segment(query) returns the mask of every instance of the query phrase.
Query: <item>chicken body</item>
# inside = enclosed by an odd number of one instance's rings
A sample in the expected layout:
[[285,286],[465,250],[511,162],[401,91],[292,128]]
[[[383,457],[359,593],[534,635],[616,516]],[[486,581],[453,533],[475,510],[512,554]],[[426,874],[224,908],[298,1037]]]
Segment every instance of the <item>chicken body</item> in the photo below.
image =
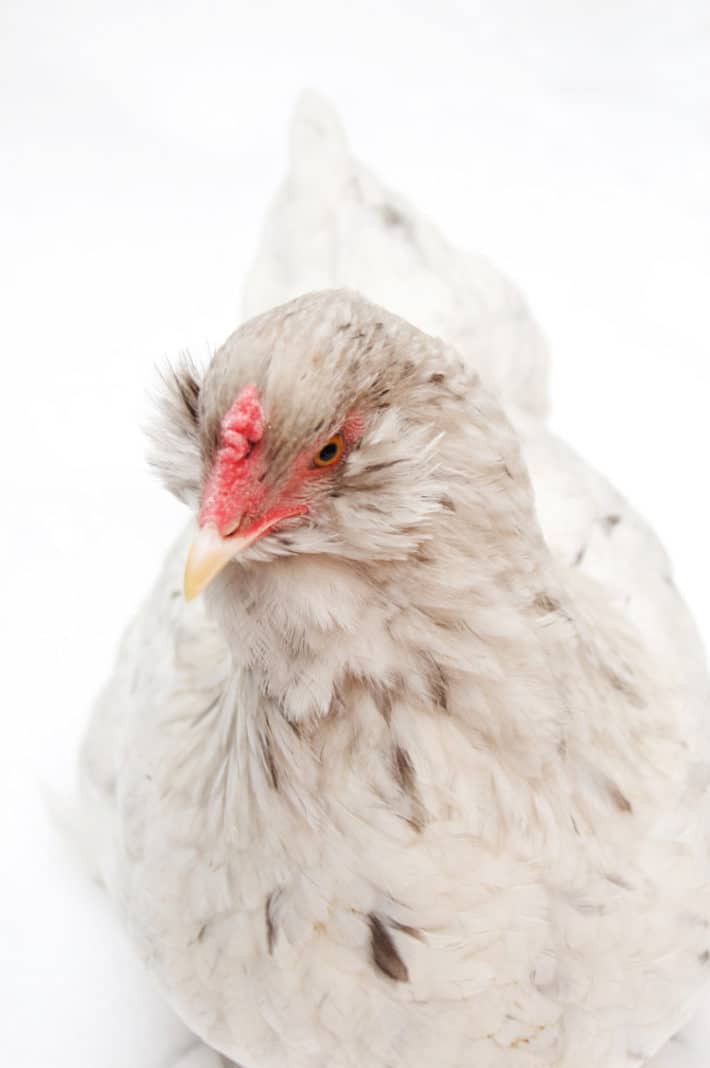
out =
[[710,975],[710,856],[708,850],[708,686],[700,646],[655,537],[618,494],[546,431],[541,420],[543,382],[526,410],[518,376],[513,392],[476,370],[475,348],[465,356],[349,290],[327,289],[282,305],[245,324],[217,353],[201,384],[180,371],[165,406],[156,459],[168,486],[197,510],[221,447],[226,415],[241,390],[254,387],[265,412],[260,486],[279,494],[301,452],[343,426],[358,425],[340,466],[297,490],[307,512],[278,523],[221,570],[201,599],[185,602],[180,583],[193,523],[170,552],[154,589],[125,636],[114,673],[98,703],[82,756],[82,782],[102,874],[141,954],[179,1013],[197,1034],[246,1068],[625,1068],[645,1062],[686,1020]]

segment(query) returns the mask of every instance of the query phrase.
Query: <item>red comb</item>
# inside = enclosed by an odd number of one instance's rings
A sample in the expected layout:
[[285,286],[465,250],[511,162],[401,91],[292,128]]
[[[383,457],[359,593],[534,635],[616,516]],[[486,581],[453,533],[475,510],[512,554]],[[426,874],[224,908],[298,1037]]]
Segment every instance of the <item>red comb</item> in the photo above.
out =
[[223,418],[221,425],[221,444],[232,452],[234,460],[243,458],[249,451],[249,447],[261,440],[264,430],[264,416],[255,385],[245,386]]
[[214,463],[206,481],[199,518],[200,526],[209,521],[214,522],[220,532],[233,519],[235,510],[256,507],[258,494],[254,488],[251,462],[246,461],[253,448],[262,438],[266,423],[255,385],[245,386],[221,421],[220,440]]

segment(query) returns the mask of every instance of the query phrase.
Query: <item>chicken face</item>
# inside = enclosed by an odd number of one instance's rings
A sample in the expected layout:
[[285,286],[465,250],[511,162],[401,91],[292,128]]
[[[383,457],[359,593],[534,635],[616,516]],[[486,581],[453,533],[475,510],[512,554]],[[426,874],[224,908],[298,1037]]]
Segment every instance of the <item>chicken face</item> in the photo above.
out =
[[482,485],[503,476],[504,465],[488,402],[476,378],[446,346],[356,295],[341,290],[306,295],[243,325],[214,356],[201,385],[187,368],[179,370],[163,403],[163,418],[155,433],[153,459],[168,487],[197,510],[198,531],[185,567],[185,594],[193,598],[233,561],[243,566],[293,554],[334,555],[359,566],[409,559],[440,534],[454,507],[450,487],[471,483],[472,457],[481,465]]
[[248,384],[239,394],[222,420],[218,449],[205,481],[198,518],[198,531],[187,559],[184,587],[188,600],[198,594],[228,562],[284,521],[307,515],[316,496],[316,483],[327,481],[332,487],[334,470],[360,442],[363,422],[356,413],[351,413],[338,431],[328,436],[324,434],[298,451],[292,460],[286,476],[274,492],[270,492],[268,454],[263,443],[266,420],[256,386]]

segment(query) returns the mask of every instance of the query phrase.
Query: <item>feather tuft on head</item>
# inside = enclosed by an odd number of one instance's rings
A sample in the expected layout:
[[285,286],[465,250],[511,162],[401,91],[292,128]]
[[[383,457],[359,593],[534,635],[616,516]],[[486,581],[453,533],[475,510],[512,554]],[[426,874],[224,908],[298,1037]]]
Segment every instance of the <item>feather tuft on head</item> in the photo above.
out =
[[161,374],[156,399],[157,412],[148,427],[150,444],[148,459],[168,490],[187,505],[196,506],[200,496],[202,476],[202,461],[199,430],[201,377],[191,357],[184,353],[175,365],[167,367]]

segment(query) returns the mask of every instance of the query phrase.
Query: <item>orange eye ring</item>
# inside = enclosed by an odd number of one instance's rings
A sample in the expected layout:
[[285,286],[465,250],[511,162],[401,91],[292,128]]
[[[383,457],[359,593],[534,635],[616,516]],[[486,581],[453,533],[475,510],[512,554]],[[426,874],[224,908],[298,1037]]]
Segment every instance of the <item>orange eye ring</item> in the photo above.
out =
[[344,450],[344,440],[342,434],[336,433],[320,449],[313,458],[313,465],[318,468],[324,468],[332,466],[338,462],[341,458]]

